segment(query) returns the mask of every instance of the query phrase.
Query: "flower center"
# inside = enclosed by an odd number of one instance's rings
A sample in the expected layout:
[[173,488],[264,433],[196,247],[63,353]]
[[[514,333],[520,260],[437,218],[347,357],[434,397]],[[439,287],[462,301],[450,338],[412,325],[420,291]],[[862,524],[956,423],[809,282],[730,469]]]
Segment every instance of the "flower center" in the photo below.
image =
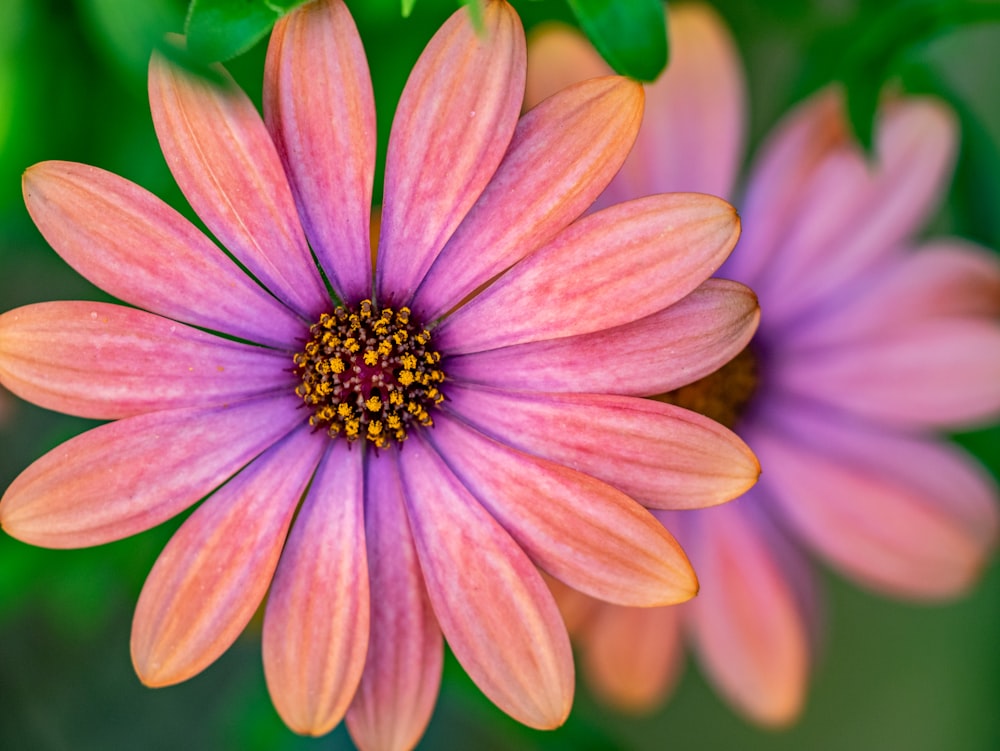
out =
[[413,425],[432,426],[430,410],[444,400],[439,387],[446,377],[438,366],[441,354],[430,348],[430,332],[410,320],[410,309],[375,308],[370,300],[363,300],[355,311],[339,306],[330,314],[324,314],[310,328],[310,337],[302,351],[294,356],[295,369],[302,381],[295,391],[313,411],[308,422],[318,429],[325,429],[331,437],[342,435],[352,442],[363,437],[379,448],[385,448],[391,439],[402,442]]
[[734,427],[742,416],[757,390],[759,384],[758,359],[749,345],[722,368],[695,382],[654,398],[661,401],[683,407],[702,414],[730,428]]

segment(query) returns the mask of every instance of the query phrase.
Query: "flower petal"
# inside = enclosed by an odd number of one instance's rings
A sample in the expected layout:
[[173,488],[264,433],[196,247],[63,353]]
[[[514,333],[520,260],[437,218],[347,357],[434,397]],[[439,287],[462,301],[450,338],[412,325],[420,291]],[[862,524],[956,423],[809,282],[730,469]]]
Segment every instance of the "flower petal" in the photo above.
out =
[[573,666],[568,637],[557,608],[537,569],[505,530],[474,499],[436,453],[415,435],[400,454],[406,509],[427,588],[437,619],[455,656],[482,691],[505,712],[524,724],[541,729],[556,727],[566,720],[573,696]]
[[558,21],[545,21],[533,27],[527,34],[527,70],[524,103],[525,108],[530,110],[544,100],[568,87],[585,80],[612,75],[614,72],[592,45],[576,28]]
[[520,20],[508,2],[492,2],[482,8],[482,28],[476,29],[466,8],[459,8],[432,38],[411,73],[398,104],[388,146],[376,279],[377,297],[384,304],[407,305],[431,264],[492,178],[505,153],[516,126],[524,90],[525,42]]
[[19,308],[0,315],[0,381],[21,397],[46,408],[79,416],[100,419],[114,419],[153,411],[222,405],[280,389],[292,390],[295,384],[288,372],[291,360],[287,354],[233,342],[145,312],[113,304],[89,302],[46,302]]
[[807,566],[805,559],[780,554],[779,549],[790,545],[754,505],[762,500],[755,491],[730,504],[685,517],[689,531],[684,537],[704,584],[701,594],[683,610],[688,631],[707,674],[718,689],[736,708],[758,723],[775,726],[786,725],[800,713],[808,685],[811,658],[808,625],[802,603],[797,600],[797,591],[785,573]]
[[795,353],[773,367],[774,388],[781,389],[850,411],[869,420],[885,422],[895,426],[922,428],[957,428],[986,423],[1000,416],[1000,323],[990,320],[949,318],[914,322],[904,330],[886,332],[881,336],[816,351]]
[[514,393],[479,387],[466,387],[455,383],[448,386],[447,408],[482,432],[503,443],[578,470],[604,481],[645,505],[656,508],[689,509],[717,504],[735,498],[752,486],[759,474],[759,465],[749,448],[737,435],[713,420],[691,411],[652,400],[607,395]]
[[259,287],[186,219],[159,199],[133,183],[98,168],[67,162],[43,162],[28,169],[23,176],[24,201],[36,225],[58,254],[78,272],[100,288],[130,304],[170,318],[264,344],[285,348],[304,334],[306,327],[292,312]]
[[443,639],[428,598],[407,518],[396,452],[391,450],[368,459],[365,478],[365,526],[369,552],[368,567],[371,584],[371,631],[363,677],[347,715],[347,727],[358,748],[401,751],[413,748],[421,737],[431,717],[438,693],[443,663]]
[[307,238],[335,292],[351,303],[370,297],[372,288],[369,228],[376,146],[376,126],[374,101],[366,56],[353,19],[343,2],[314,2],[301,5],[278,21],[271,35],[266,58],[263,99],[265,119],[285,168]]
[[673,194],[653,196],[621,204],[581,219],[507,273],[501,279],[445,320],[435,332],[436,345],[454,355],[526,342],[580,334],[627,323],[667,308],[693,290],[718,268],[735,245],[739,235],[739,218],[731,205],[715,197],[698,194]]
[[505,447],[450,418],[438,417],[428,438],[462,482],[541,569],[579,591],[613,603],[645,607],[673,604],[690,599],[697,593],[697,579],[681,547],[650,513],[618,490],[582,472]]
[[766,488],[790,524],[812,546],[842,572],[865,585],[890,595],[920,599],[950,598],[970,588],[997,543],[1000,526],[996,483],[964,453],[946,443],[879,432],[855,423],[831,419],[824,412],[781,410],[781,423],[776,426],[759,425],[748,436],[768,470]]
[[294,732],[312,735],[324,735],[341,721],[360,681],[368,646],[369,622],[369,587],[364,529],[362,452],[344,441],[326,442],[330,444],[299,512],[278,564],[264,616],[262,641],[264,670],[269,692],[280,716]]
[[620,167],[632,145],[641,120],[643,95],[640,84],[621,77],[609,77],[576,85],[543,102],[521,118],[507,152],[495,175],[434,263],[415,296],[412,307],[422,321],[439,318],[479,286],[511,266],[554,237],[588,208]]
[[143,587],[134,616],[131,643],[132,660],[140,680],[152,687],[172,685],[192,677],[212,663],[234,642],[255,613],[271,581],[293,515],[319,460],[326,441],[304,426],[269,449],[201,505],[181,526],[158,558]]
[[931,241],[914,252],[902,252],[836,298],[835,303],[811,316],[788,322],[781,335],[787,346],[796,350],[819,349],[882,336],[886,331],[907,329],[915,320],[936,317],[1000,317],[1000,260],[993,251],[956,238]]
[[127,537],[162,523],[199,500],[303,421],[298,398],[292,397],[269,397],[220,407],[177,410],[141,415],[101,426],[66,441],[30,465],[11,484],[0,501],[0,523],[9,534],[33,545],[59,548],[92,546]]
[[711,278],[681,301],[663,311],[628,324],[587,334],[523,344],[448,358],[444,366],[450,378],[512,390],[595,392],[640,396],[660,394],[694,381],[716,370],[731,359],[747,345],[757,326],[759,311],[754,293],[739,283]]
[[646,608],[633,608],[601,603],[579,639],[581,650],[581,670],[588,685],[599,699],[620,711],[635,713],[651,711],[673,692],[684,666],[684,653],[681,641],[681,614],[687,611],[685,606]]
[[285,174],[272,141],[257,110],[243,91],[219,68],[225,85],[218,85],[169,63],[161,54],[154,54],[149,65],[149,97],[154,126],[169,168],[190,204],[218,240],[269,290],[305,318],[314,319],[329,307],[329,298],[305,240]]
[[[939,199],[951,172],[957,140],[957,125],[951,112],[943,105],[929,99],[907,98],[888,108],[878,127],[874,168],[853,143],[846,143],[830,153],[803,182],[794,185],[797,207],[770,254],[773,263],[766,275],[750,282],[767,305],[770,315],[780,320],[793,315],[870,270],[914,233]],[[751,221],[765,221],[759,214],[751,214],[749,204],[744,216],[748,228]],[[770,205],[760,207],[763,212],[771,211]]]

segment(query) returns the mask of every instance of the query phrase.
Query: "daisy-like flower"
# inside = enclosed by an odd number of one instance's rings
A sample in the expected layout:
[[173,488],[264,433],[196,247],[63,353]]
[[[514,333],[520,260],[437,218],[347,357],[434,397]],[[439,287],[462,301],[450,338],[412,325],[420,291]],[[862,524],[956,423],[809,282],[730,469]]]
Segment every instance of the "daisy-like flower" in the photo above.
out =
[[[761,297],[762,323],[749,348],[715,375],[660,398],[703,412],[735,427],[762,460],[762,481],[738,501],[719,508],[680,514],[657,512],[682,541],[704,583],[698,598],[678,607],[643,610],[597,604],[573,592],[561,592],[561,603],[579,638],[584,670],[597,694],[622,709],[647,710],[666,698],[681,671],[683,642],[690,644],[710,680],[736,709],[755,722],[777,726],[794,720],[803,704],[816,641],[817,595],[803,551],[810,551],[859,584],[889,596],[928,601],[956,596],[971,586],[998,537],[996,484],[977,464],[933,432],[995,419],[1000,413],[1000,269],[996,254],[958,239],[913,240],[949,180],[957,131],[951,113],[936,100],[908,97],[887,103],[879,123],[875,159],[871,163],[850,139],[839,92],[826,89],[802,104],[780,123],[753,163],[742,202],[745,231],[735,252],[718,274],[750,284]],[[698,190],[731,197],[743,148],[744,84],[735,47],[718,17],[704,5],[670,6],[672,66],[647,92],[647,110],[634,152],[598,204],[666,190]],[[579,35],[553,27],[529,42],[528,101],[559,85],[605,72],[598,56]]]
[[432,39],[407,80],[390,135],[377,261],[373,270],[368,240],[376,141],[373,96],[361,39],[343,2],[303,5],[275,26],[266,59],[263,119],[234,83],[216,86],[153,59],[148,80],[153,121],[170,169],[197,214],[246,272],[176,212],[140,187],[94,167],[50,161],[24,174],[25,203],[39,229],[61,256],[87,278],[132,306],[52,301],[0,315],[0,380],[17,395],[51,409],[111,421],[61,445],[23,471],[0,501],[0,520],[10,535],[51,547],[95,545],[147,530],[209,496],[181,525],[150,572],[135,612],[131,649],[139,678],[152,687],[181,682],[206,667],[234,641],[268,592],[262,639],[266,682],[280,715],[297,732],[321,735],[346,716],[350,733],[363,749],[413,746],[429,719],[440,679],[444,638],[475,682],[500,708],[527,725],[550,728],[564,721],[572,701],[573,663],[565,626],[539,569],[581,591],[625,605],[662,605],[691,598],[698,585],[682,549],[645,506],[674,509],[716,504],[743,493],[757,478],[756,460],[736,434],[684,409],[636,397],[670,390],[712,372],[746,346],[757,323],[756,298],[741,284],[707,279],[727,257],[740,231],[734,209],[719,198],[690,194],[648,197],[578,219],[622,165],[638,129],[644,100],[640,85],[613,76],[569,87],[519,118],[526,64],[521,22],[505,2],[490,2],[480,33],[459,10]]

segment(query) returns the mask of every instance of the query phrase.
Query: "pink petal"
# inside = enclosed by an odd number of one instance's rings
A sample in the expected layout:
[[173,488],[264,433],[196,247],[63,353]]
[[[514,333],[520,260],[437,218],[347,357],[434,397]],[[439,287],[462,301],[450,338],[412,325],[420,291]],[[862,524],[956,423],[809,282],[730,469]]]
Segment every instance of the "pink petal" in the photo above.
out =
[[369,553],[368,564],[371,583],[371,633],[368,643],[368,655],[360,685],[347,715],[347,727],[358,748],[400,751],[415,747],[429,722],[438,694],[443,662],[443,639],[428,598],[413,539],[408,525],[396,451],[389,450],[367,461],[365,481],[365,526]]
[[744,493],[756,480],[760,468],[750,449],[736,434],[700,414],[652,400],[607,395],[515,393],[449,383],[447,408],[477,429],[503,443],[589,474],[620,490],[645,505],[657,508],[688,509],[718,504]]
[[236,343],[142,311],[105,303],[83,302],[49,302],[16,309],[0,315],[0,380],[19,396],[45,408],[89,418],[114,419],[152,411],[211,406],[238,401],[270,391],[293,390],[295,383],[288,371],[292,360],[288,354]]
[[750,495],[725,506],[691,516],[691,534],[684,537],[704,584],[701,593],[684,611],[691,638],[709,678],[730,703],[757,723],[776,726],[789,724],[800,713],[808,685],[811,660],[808,625],[794,585],[787,579],[787,572],[804,566],[806,561],[781,554],[780,548],[789,546],[750,501],[761,501],[752,490]]
[[682,613],[687,612],[685,607],[630,608],[601,603],[579,641],[581,648],[581,670],[588,685],[597,698],[619,711],[636,713],[652,711],[672,693],[683,671],[684,657],[680,626]]
[[977,317],[1000,316],[1000,261],[992,251],[956,238],[930,242],[914,252],[900,253],[837,298],[834,304],[804,319],[789,322],[790,327],[782,333],[787,347],[820,349],[859,340],[880,337],[890,330],[901,330],[912,325],[915,320],[942,316]]
[[263,664],[269,692],[280,717],[295,732],[312,735],[324,735],[341,721],[360,681],[367,651],[369,630],[369,586],[364,532],[362,451],[344,441],[331,442],[302,505],[277,567],[263,622]]
[[164,316],[264,344],[285,348],[304,334],[306,327],[291,311],[257,286],[204,235],[172,208],[137,185],[98,168],[67,162],[43,162],[28,169],[23,176],[24,201],[36,225],[58,254],[78,272],[100,288],[130,304]]
[[[878,128],[874,167],[852,142],[834,150],[795,189],[799,198],[794,217],[777,239],[778,247],[769,253],[774,262],[766,277],[750,282],[765,301],[771,315],[779,319],[790,316],[823,296],[837,293],[838,288],[863,275],[914,234],[937,203],[951,173],[957,139],[957,125],[949,109],[929,99],[909,98],[889,107]],[[748,227],[751,221],[763,221],[760,215],[751,214],[749,206],[744,214]]]
[[11,484],[0,501],[0,523],[9,534],[31,544],[59,548],[92,546],[127,537],[162,523],[205,496],[305,419],[298,407],[302,402],[293,396],[271,397],[205,409],[184,409],[142,415],[103,425],[66,441],[30,465]]
[[512,390],[595,392],[642,396],[664,393],[715,371],[745,347],[756,329],[759,313],[754,293],[738,283],[711,278],[681,301],[663,311],[625,325],[581,335],[528,343],[449,358],[444,366],[450,378]]
[[990,320],[947,318],[913,322],[903,330],[885,332],[880,336],[813,351],[796,353],[776,363],[772,369],[775,387],[853,412],[869,420],[905,427],[926,428],[955,428],[987,423],[1000,416],[1000,323]]
[[546,243],[586,210],[620,167],[636,136],[642,113],[643,95],[641,85],[618,76],[578,84],[541,104],[521,118],[507,152],[495,175],[434,263],[417,292],[412,307],[425,322],[442,316],[472,291]]
[[[730,197],[743,154],[745,119],[745,86],[739,54],[723,22],[709,6],[693,4],[669,7],[670,65],[654,84],[646,85],[646,114],[632,153],[599,202],[602,207],[652,193],[691,191]],[[612,72],[580,33],[557,24],[544,24],[529,36],[526,102],[529,107],[571,83]]]
[[201,505],[183,524],[160,555],[147,578],[137,604],[132,630],[131,651],[135,670],[144,684],[155,687],[174,684],[191,678],[216,660],[237,638],[256,611],[270,583],[294,513],[325,447],[325,439],[305,426],[271,448]]
[[387,153],[376,283],[378,299],[384,303],[406,305],[438,254],[488,184],[505,154],[516,126],[524,90],[525,61],[524,36],[519,17],[506,2],[487,3],[482,10],[482,28],[477,31],[466,8],[459,8],[432,38],[411,73],[397,107]]
[[[735,244],[739,234],[739,219],[732,207],[720,199],[699,194],[671,194],[645,198],[621,204],[581,219],[504,275],[499,281],[452,315],[435,332],[436,344],[450,353],[459,354],[525,342],[574,335],[625,324],[668,307],[692,291],[719,267]],[[537,300],[545,304],[525,304]]]
[[698,582],[683,551],[666,529],[646,510],[616,489],[574,469],[510,449],[451,419],[438,416],[428,438],[462,482],[541,569],[579,591],[613,603],[645,607],[672,604],[690,599],[697,592]]
[[304,4],[278,21],[273,30],[267,52],[263,99],[265,119],[286,170],[305,233],[324,271],[338,295],[352,303],[371,296],[372,282],[369,229],[376,144],[376,125],[373,95],[365,52],[350,13],[342,2],[315,2]]
[[996,483],[964,453],[946,443],[879,432],[817,412],[781,410],[778,428],[761,425],[746,434],[768,469],[766,488],[796,531],[825,558],[858,582],[891,595],[921,599],[952,597],[964,591],[976,580],[997,541],[1000,527]]
[[217,85],[173,65],[158,54],[153,55],[149,70],[149,98],[154,124],[167,164],[188,201],[213,234],[269,290],[305,318],[313,319],[330,307],[330,300],[305,240],[285,174],[272,141],[254,105],[242,90],[220,69],[225,85]]
[[415,436],[399,456],[408,517],[431,603],[450,647],[471,678],[498,707],[521,723],[540,729],[555,728],[567,718],[573,696],[573,664],[568,638],[554,601],[534,565],[506,531],[474,499],[436,453]]

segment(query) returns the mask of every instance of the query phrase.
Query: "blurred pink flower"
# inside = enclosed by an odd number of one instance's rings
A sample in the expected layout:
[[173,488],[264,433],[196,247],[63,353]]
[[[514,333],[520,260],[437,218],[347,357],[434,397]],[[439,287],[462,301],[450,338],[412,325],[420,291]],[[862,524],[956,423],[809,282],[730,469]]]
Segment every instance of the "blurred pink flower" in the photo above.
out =
[[[559,586],[562,608],[582,648],[582,666],[597,694],[623,709],[649,709],[670,693],[682,667],[681,641],[688,640],[714,686],[742,713],[759,724],[788,724],[802,707],[816,643],[817,597],[802,550],[807,549],[862,586],[890,596],[923,600],[953,597],[970,587],[997,540],[996,484],[976,463],[932,431],[970,426],[1000,416],[1000,265],[995,254],[955,238],[913,241],[950,178],[957,129],[949,110],[931,99],[907,97],[887,103],[878,125],[876,160],[869,164],[847,133],[839,92],[826,89],[799,106],[779,124],[754,161],[742,202],[744,231],[737,250],[718,274],[750,285],[760,295],[763,321],[747,352],[708,379],[665,397],[733,424],[762,460],[762,481],[742,498],[723,507],[684,514],[656,512],[678,535],[703,582],[698,598],[683,606],[642,610],[599,605]],[[636,147],[597,205],[660,191],[688,189],[732,197],[744,141],[744,84],[737,53],[720,19],[704,5],[670,5],[671,65],[662,79],[647,88],[647,114]],[[529,41],[528,101],[536,101],[558,86],[607,72],[594,51],[573,31],[550,27]]]
[[24,175],[25,204],[45,238],[81,274],[134,307],[88,302],[50,302],[0,315],[0,380],[17,395],[48,408],[111,422],[64,443],[26,469],[3,495],[0,519],[10,535],[52,548],[95,545],[144,531],[210,495],[183,523],[151,570],[137,605],[130,648],[141,680],[156,687],[185,680],[209,665],[238,637],[270,588],[263,624],[263,662],[269,689],[280,715],[298,733],[324,734],[342,719],[363,748],[405,748],[417,742],[430,715],[440,683],[443,635],[472,678],[502,710],[532,727],[552,727],[565,720],[573,696],[573,664],[565,626],[537,567],[579,590],[626,605],[667,604],[692,597],[698,585],[682,549],[647,509],[708,506],[736,497],[756,481],[757,461],[736,434],[703,417],[640,397],[674,388],[713,371],[747,345],[757,322],[757,299],[739,283],[707,279],[725,259],[739,235],[735,210],[717,197],[683,194],[639,199],[575,221],[607,184],[628,153],[641,119],[643,89],[613,76],[568,88],[521,118],[526,44],[519,19],[506,2],[490,3],[479,34],[460,10],[432,39],[409,78],[390,135],[376,269],[368,250],[376,135],[373,96],[361,39],[342,2],[306,4],[276,25],[265,62],[264,120],[233,82],[217,87],[153,59],[148,83],[154,124],[169,166],[196,213],[253,278],[175,211],[137,185],[93,167],[56,161],[35,165]]

